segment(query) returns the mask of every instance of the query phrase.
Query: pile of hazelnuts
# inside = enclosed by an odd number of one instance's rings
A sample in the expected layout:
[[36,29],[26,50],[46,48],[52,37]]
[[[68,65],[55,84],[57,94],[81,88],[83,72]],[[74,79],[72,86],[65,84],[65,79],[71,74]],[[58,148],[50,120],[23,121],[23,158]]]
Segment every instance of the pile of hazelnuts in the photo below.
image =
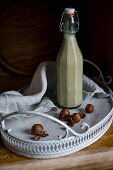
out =
[[[59,119],[64,122],[69,126],[71,127],[75,125],[73,124],[80,122],[81,118],[84,118],[86,115],[86,113],[92,113],[94,110],[94,106],[91,104],[87,104],[87,106],[86,106],[84,111],[85,112],[81,111],[77,113],[73,113],[72,116],[67,108],[62,109],[59,115]],[[50,134],[47,133],[47,131],[45,131],[43,126],[41,125],[43,124],[35,124],[31,127],[31,131],[34,136],[35,134],[34,139],[34,140],[38,140],[42,137],[46,137]]]
[[63,121],[65,123],[69,126],[71,127],[75,125],[73,124],[80,122],[81,118],[83,119],[86,115],[86,113],[92,113],[94,110],[94,106],[91,104],[87,104],[87,106],[86,106],[84,111],[79,111],[81,112],[73,113],[71,116],[69,110],[66,108],[62,109],[59,115],[59,120]]

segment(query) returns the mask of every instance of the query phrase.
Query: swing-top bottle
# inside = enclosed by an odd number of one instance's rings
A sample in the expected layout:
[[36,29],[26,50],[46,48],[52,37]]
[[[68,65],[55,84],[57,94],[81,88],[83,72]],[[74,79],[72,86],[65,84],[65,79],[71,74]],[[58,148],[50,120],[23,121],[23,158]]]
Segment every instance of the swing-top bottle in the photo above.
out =
[[82,103],[82,84],[83,84],[82,80],[83,72],[83,59],[82,54],[76,40],[75,33],[77,32],[79,28],[79,24],[78,15],[74,8],[65,8],[65,10],[62,16],[60,24],[60,31],[63,31],[64,35],[63,36],[63,42],[60,50],[59,51],[56,62],[57,64],[57,101],[60,106],[70,108],[79,107]]

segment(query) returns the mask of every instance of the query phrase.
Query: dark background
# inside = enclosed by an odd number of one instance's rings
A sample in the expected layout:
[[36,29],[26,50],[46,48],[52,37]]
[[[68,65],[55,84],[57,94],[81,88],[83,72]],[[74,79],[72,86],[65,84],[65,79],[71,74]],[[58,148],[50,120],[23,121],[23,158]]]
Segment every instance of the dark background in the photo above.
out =
[[[35,71],[40,62],[50,59],[51,60],[56,60],[57,54],[62,42],[62,33],[59,32],[59,24],[62,13],[65,7],[74,7],[78,11],[80,23],[80,28],[76,36],[79,46],[83,54],[84,59],[88,59],[97,65],[102,71],[106,82],[108,81],[107,76],[110,75],[113,77],[113,12],[113,1],[111,0],[105,1],[107,0],[62,0],[58,1],[50,0],[0,0],[0,92],[8,90],[15,90],[29,84]],[[98,76],[96,69],[88,64],[84,63],[84,73],[90,76]],[[113,83],[109,86],[113,89]]]

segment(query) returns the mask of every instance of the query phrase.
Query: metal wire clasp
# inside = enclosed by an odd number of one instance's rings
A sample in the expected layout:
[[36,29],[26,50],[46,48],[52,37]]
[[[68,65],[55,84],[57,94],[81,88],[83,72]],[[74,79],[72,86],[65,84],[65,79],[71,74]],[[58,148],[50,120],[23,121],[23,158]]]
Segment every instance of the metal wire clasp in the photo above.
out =
[[[59,27],[60,32],[64,31],[63,25],[64,25],[63,19],[64,21],[64,17],[66,14],[65,10],[62,14],[60,22]],[[76,26],[75,33],[78,32],[79,28],[79,21],[78,12],[76,10],[74,13],[76,17],[75,23],[76,21]]]

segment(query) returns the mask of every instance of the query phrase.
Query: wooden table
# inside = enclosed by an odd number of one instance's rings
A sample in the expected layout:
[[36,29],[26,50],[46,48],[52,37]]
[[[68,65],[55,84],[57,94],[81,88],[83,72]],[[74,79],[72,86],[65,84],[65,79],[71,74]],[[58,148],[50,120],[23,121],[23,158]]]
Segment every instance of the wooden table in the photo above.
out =
[[113,123],[110,128],[104,136],[96,142],[88,147],[78,152],[71,154],[67,156],[58,158],[42,160],[36,159],[30,159],[19,156],[15,154],[10,151],[4,146],[2,142],[0,142],[0,170],[93,170],[98,169],[102,170],[109,169],[113,170]]

